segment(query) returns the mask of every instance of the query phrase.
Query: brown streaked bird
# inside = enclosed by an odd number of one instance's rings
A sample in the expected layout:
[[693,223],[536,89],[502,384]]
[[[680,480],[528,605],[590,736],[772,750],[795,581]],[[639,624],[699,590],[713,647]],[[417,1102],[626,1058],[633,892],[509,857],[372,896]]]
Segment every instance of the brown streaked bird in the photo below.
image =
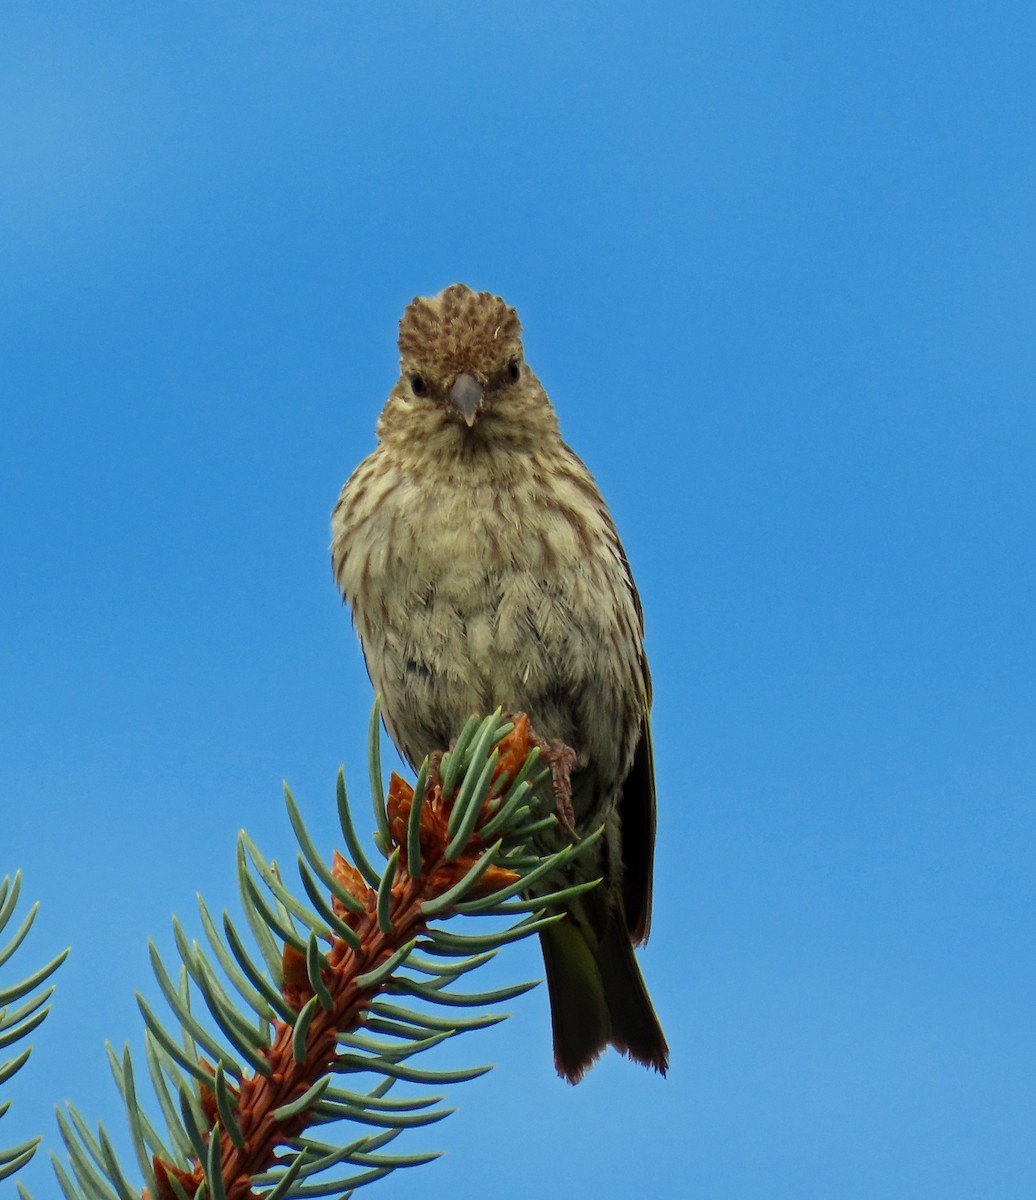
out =
[[413,767],[450,742],[472,713],[526,712],[539,736],[573,748],[572,809],[577,830],[585,834],[605,824],[596,854],[576,859],[576,880],[603,877],[604,883],[570,902],[567,918],[541,933],[558,1072],[575,1083],[608,1044],[665,1074],[669,1051],[632,949],[649,935],[656,802],[649,723],[650,691],[640,601],[611,516],[588,470],[561,438],[554,408],[524,358],[518,315],[498,297],[456,283],[433,297],[413,299],[399,325],[401,372],[377,424],[378,446],[349,477],[332,515],[332,560],[335,579],[350,607],[389,734]]

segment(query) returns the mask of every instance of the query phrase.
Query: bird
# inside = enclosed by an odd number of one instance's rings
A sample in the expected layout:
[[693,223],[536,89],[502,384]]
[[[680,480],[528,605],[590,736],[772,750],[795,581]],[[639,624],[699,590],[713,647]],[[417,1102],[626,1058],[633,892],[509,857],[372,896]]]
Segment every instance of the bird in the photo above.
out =
[[579,836],[604,826],[593,857],[575,859],[576,882],[601,877],[601,884],[567,902],[565,918],[540,931],[552,1021],[555,1067],[562,1078],[576,1084],[608,1045],[665,1075],[669,1049],[634,953],[650,932],[656,804],[650,724],[651,682],[645,651],[643,609],[616,526],[588,468],[562,439],[558,419],[545,390],[525,359],[519,315],[501,297],[457,282],[433,296],[414,297],[399,324],[400,374],[376,423],[377,446],[350,475],[333,510],[331,552],[334,579],[349,607],[389,736],[413,768],[455,737],[471,714],[524,713],[543,742],[572,749],[568,821]]

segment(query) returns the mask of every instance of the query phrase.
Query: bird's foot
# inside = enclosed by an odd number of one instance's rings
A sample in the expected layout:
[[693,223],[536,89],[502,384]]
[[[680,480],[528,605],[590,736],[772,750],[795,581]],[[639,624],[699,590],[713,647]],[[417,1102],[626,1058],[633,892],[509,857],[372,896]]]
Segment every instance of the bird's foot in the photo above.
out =
[[[445,752],[441,750],[437,750],[430,754],[428,760],[428,769],[426,794],[433,792],[435,788],[441,785],[441,765]],[[455,742],[456,738],[451,744],[451,750]]]
[[577,756],[574,750],[558,739],[547,742],[537,738],[536,743],[551,771],[556,813],[559,824],[566,833],[574,839],[577,835],[575,824],[575,814],[572,802],[572,791],[571,774],[577,763]]
[[[578,837],[572,800],[572,787],[571,776],[574,769],[587,765],[581,761],[575,751],[560,739],[547,740],[539,736],[530,722],[528,726],[529,740],[540,752],[541,757],[551,770],[556,817],[561,828],[575,841]],[[505,719],[516,723],[525,715],[519,712],[508,712],[504,714]]]

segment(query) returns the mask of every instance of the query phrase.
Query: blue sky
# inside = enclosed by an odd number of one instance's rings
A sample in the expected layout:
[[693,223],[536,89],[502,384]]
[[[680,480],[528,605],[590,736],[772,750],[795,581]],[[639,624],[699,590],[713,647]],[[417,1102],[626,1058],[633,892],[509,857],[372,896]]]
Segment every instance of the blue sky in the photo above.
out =
[[[71,942],[54,1008],[0,1128],[3,1145],[43,1128],[54,1147],[53,1103],[71,1097],[91,1120],[120,1121],[102,1042],[140,1041],[133,990],[152,995],[145,940],[170,948],[169,914],[191,921],[196,890],[216,908],[233,902],[235,832],[244,825],[270,856],[293,857],[279,786],[287,777],[316,833],[331,844],[333,780],[340,761],[362,799],[370,684],[327,565],[328,512],[347,473],[372,446],[375,417],[394,379],[396,322],[407,300],[459,279],[504,295],[522,314],[528,356],[614,511],[643,596],[654,677],[660,824],[654,933],[642,961],[673,1048],[666,1082],[611,1056],[576,1090],[554,1078],[543,989],[512,1005],[513,1020],[467,1040],[462,1057],[500,1066],[450,1095],[460,1111],[408,1145],[449,1151],[438,1164],[375,1184],[371,1196],[507,1194],[818,1198],[1031,1197],[1036,1181],[1034,686],[1036,22],[1030,4],[527,4],[56,4],[6,4],[0,20],[0,562],[0,745],[4,873],[23,868],[27,895],[44,905],[24,968]],[[535,978],[541,967],[531,944],[494,963],[492,979]],[[42,1155],[24,1177],[40,1199],[54,1190]]]

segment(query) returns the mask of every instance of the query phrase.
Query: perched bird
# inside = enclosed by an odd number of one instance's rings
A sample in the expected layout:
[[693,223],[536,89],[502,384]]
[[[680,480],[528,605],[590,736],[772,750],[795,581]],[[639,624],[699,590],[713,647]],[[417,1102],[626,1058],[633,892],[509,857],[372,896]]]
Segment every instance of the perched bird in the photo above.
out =
[[498,297],[456,283],[433,297],[413,299],[399,325],[401,372],[377,424],[378,445],[346,482],[332,516],[332,560],[335,579],[350,607],[389,735],[414,767],[457,734],[471,713],[525,712],[539,737],[574,749],[570,818],[582,834],[606,826],[596,854],[576,859],[577,878],[603,878],[602,884],[570,902],[567,918],[541,933],[552,1016],[556,1069],[575,1083],[608,1044],[664,1074],[669,1051],[632,949],[649,934],[656,797],[649,725],[650,688],[640,602],[614,523],[588,469],[561,438],[554,408],[524,358],[518,315]]

